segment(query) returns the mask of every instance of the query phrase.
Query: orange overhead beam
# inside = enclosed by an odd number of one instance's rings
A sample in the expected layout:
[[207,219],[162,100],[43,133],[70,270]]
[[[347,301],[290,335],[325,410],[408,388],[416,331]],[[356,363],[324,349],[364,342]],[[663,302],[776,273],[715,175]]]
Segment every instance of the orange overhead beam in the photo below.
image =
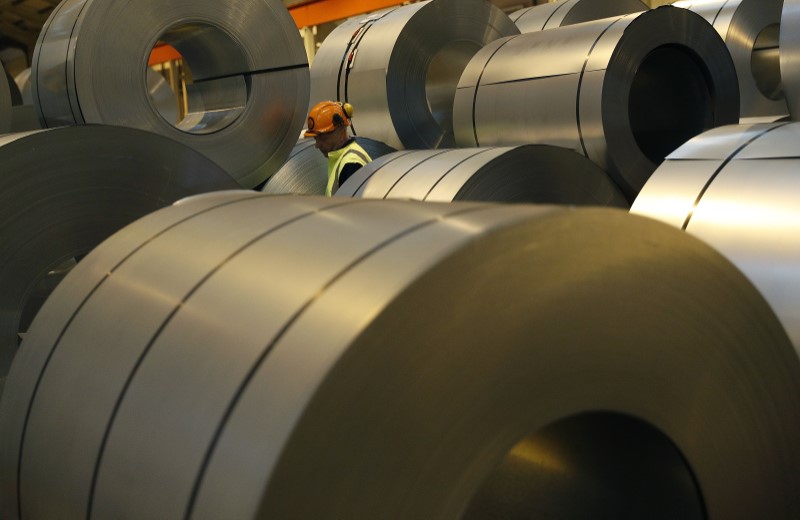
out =
[[308,27],[334,21],[404,3],[404,0],[314,0],[289,7],[290,12],[298,28]]

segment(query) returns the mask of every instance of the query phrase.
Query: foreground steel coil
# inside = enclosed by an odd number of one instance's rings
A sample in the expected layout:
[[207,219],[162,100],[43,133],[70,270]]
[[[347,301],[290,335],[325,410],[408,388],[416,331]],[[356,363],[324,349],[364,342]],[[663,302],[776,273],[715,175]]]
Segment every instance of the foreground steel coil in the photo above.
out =
[[556,517],[577,509],[590,518],[649,518],[655,512],[674,518],[796,518],[800,515],[800,363],[779,322],[756,290],[726,259],[699,241],[668,226],[618,210],[275,196],[244,191],[197,196],[141,219],[103,243],[74,269],[43,307],[13,366],[0,407],[0,487],[3,518],[439,518],[478,517],[505,497],[493,485],[508,475],[501,461],[507,452],[525,467],[534,508],[513,518]]
[[[261,190],[265,193],[274,194],[298,194],[325,195],[328,178],[327,175],[328,161],[315,146],[315,139],[305,138],[298,141],[286,162],[268,181]],[[359,144],[370,156],[373,160],[396,150],[381,142],[361,137],[355,138]]]
[[188,195],[239,187],[233,179],[204,156],[190,148],[160,136],[139,130],[99,125],[82,126],[8,135],[0,138],[0,285],[0,377],[5,377],[19,344],[18,335],[24,332],[41,304],[66,270],[108,236],[134,220]]
[[787,108],[781,79],[779,45],[782,0],[682,0],[672,5],[689,9],[699,14],[712,24],[726,43],[736,67],[741,98],[741,118],[787,115]]
[[369,198],[413,199],[435,202],[450,202],[456,200],[588,205],[628,207],[624,197],[605,172],[584,157],[570,150],[544,145],[526,145],[515,147],[396,152],[383,157],[364,166],[342,185],[335,195]]
[[648,6],[639,0],[559,0],[518,10],[509,15],[522,33],[533,32],[591,21],[649,10]]
[[461,74],[472,56],[486,44],[501,37],[520,33],[512,21],[498,8],[483,0],[431,0],[388,9],[369,16],[354,18],[337,27],[324,41],[314,59],[311,69],[311,104],[327,99],[347,101],[355,106],[358,116],[353,126],[357,134],[381,141],[396,149],[424,149],[453,146],[452,115],[454,93]]
[[724,43],[710,25],[698,15],[687,10],[665,6],[642,13],[506,38],[489,44],[472,58],[459,83],[454,105],[455,135],[459,146],[498,146],[534,143],[551,144],[577,150],[605,169],[631,201],[664,157],[692,137],[711,127],[738,122],[739,102],[736,72]]
[[800,138],[800,123],[777,123],[725,127],[708,132],[692,140],[675,152],[655,173],[633,205],[634,212],[661,220],[700,238],[721,252],[748,276],[772,306],[800,354],[800,202],[800,182],[797,143]]
[[[254,187],[275,172],[287,157],[304,122],[308,100],[308,61],[294,22],[283,4],[276,0],[254,0],[247,2],[220,2],[216,0],[173,0],[165,10],[160,0],[118,2],[111,0],[65,0],[55,9],[42,30],[33,56],[32,71],[33,98],[46,127],[90,123],[117,124],[156,132],[193,147],[226,169],[244,187]],[[191,70],[192,84],[187,87],[189,112],[178,126],[157,110],[156,101],[149,97],[146,78],[148,57],[159,40],[176,47]]]
[[793,120],[800,120],[800,0],[784,0],[781,17],[780,46],[780,59],[781,75],[786,99],[790,114]]

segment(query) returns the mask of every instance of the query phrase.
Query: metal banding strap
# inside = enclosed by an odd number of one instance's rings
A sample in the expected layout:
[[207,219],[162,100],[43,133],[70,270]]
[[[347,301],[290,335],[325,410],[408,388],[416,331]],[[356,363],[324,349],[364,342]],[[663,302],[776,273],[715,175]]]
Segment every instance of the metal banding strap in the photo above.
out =
[[431,187],[422,200],[426,200],[443,179],[458,167],[468,160],[469,160],[483,153],[490,151],[492,149],[484,149],[486,150],[481,150],[471,156],[460,161],[454,165],[440,176],[440,177]]
[[447,152],[449,150],[442,150],[424,159],[413,167],[409,169],[400,176],[393,184],[384,196],[383,198],[386,199],[390,196],[389,195],[396,185],[415,168],[419,167],[421,165],[426,162]]
[[475,90],[473,98],[472,115],[473,130],[476,148],[481,146],[479,141],[477,132],[476,111],[477,98],[481,80],[488,65],[497,53],[508,43],[515,39],[517,36],[510,37],[497,47],[484,64],[475,86]]
[[[403,150],[405,151],[396,152],[393,157],[392,157],[386,161],[377,168],[373,174],[378,172],[382,168],[388,164],[414,152],[410,150]],[[364,186],[369,180],[369,176],[360,184],[356,190],[354,190],[354,194],[358,193]]]

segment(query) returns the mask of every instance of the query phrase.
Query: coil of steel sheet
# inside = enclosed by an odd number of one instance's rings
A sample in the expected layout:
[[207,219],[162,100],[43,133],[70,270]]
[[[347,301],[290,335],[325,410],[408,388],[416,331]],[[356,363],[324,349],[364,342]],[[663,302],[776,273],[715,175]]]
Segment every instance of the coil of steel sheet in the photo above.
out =
[[33,105],[18,105],[11,107],[11,125],[10,132],[16,133],[21,132],[26,132],[41,129],[40,123]]
[[[304,122],[308,98],[308,62],[298,31],[285,6],[276,0],[254,0],[247,2],[220,2],[216,0],[173,0],[165,10],[160,0],[118,2],[111,0],[65,0],[55,9],[42,30],[32,61],[32,88],[36,106],[46,127],[90,123],[116,124],[152,131],[194,147],[228,171],[243,187],[252,187],[262,182],[280,167],[294,144]],[[148,58],[157,42],[171,43],[190,69],[192,82],[187,87],[188,114],[177,126],[157,109],[157,101],[149,97],[146,78]]]
[[459,200],[587,205],[629,207],[624,197],[605,172],[586,158],[570,150],[544,145],[525,145],[516,147],[397,152],[383,157],[364,166],[342,185],[335,195],[365,198],[413,199],[435,202],[448,202]]
[[[271,194],[294,194],[325,195],[327,183],[327,158],[316,149],[314,139],[304,138],[298,141],[286,162],[267,182],[261,191]],[[373,160],[396,150],[381,142],[358,136],[356,140],[369,155]]]
[[740,114],[742,118],[786,115],[788,112],[781,78],[779,44],[782,0],[714,0],[710,1],[684,0],[673,3],[674,6],[689,9],[699,14],[712,24],[726,43],[736,67],[741,98],[741,107]]
[[16,85],[22,96],[22,103],[25,105],[33,105],[33,100],[31,92],[31,83],[30,79],[31,69],[28,67],[17,74],[14,78]]
[[494,508],[509,491],[504,454],[522,463],[532,508],[511,517],[544,517],[647,518],[652,511],[670,518],[794,518],[799,515],[800,361],[767,303],[734,266],[705,244],[664,224],[616,210],[457,203],[445,204],[228,192],[195,197],[144,218],[102,243],[68,275],[39,313],[10,374],[0,408],[0,488],[4,518],[457,518]]
[[353,127],[356,133],[381,141],[396,149],[423,149],[453,146],[452,117],[454,93],[461,74],[472,56],[486,44],[498,38],[520,33],[515,25],[499,8],[482,0],[429,0],[405,6],[390,8],[369,16],[351,19],[338,27],[325,39],[314,59],[311,69],[311,104],[327,99],[351,102],[359,113]]
[[695,138],[679,149],[656,171],[635,202],[631,211],[661,220],[700,238],[717,249],[748,276],[772,306],[800,354],[800,278],[797,273],[800,265],[800,182],[797,143],[800,138],[800,123],[775,123],[725,127],[713,130]]
[[793,120],[800,120],[800,0],[784,0],[781,17],[781,29],[779,38],[780,48],[780,67],[785,96],[790,114]]
[[211,161],[191,148],[158,135],[139,130],[101,125],[80,126],[6,135],[0,139],[0,283],[0,377],[5,377],[19,344],[19,336],[24,333],[43,301],[69,268],[96,245],[122,227],[144,215],[191,194],[239,187],[231,177]]
[[[21,93],[18,87],[13,78],[7,70],[3,69],[5,75],[7,80],[12,106],[21,105],[23,102]],[[0,68],[2,68],[1,64]]]
[[648,10],[648,6],[639,0],[559,0],[518,10],[509,15],[522,33],[534,32],[569,25]]
[[454,103],[455,136],[460,146],[499,146],[534,143],[551,144],[577,150],[605,169],[631,201],[664,157],[692,137],[709,128],[738,121],[739,101],[736,73],[728,51],[718,34],[698,15],[688,10],[666,6],[646,12],[511,37],[490,43],[472,59],[460,80]]
[[9,82],[5,80],[0,75],[0,134],[7,133],[11,127],[11,111],[12,103],[11,92]]

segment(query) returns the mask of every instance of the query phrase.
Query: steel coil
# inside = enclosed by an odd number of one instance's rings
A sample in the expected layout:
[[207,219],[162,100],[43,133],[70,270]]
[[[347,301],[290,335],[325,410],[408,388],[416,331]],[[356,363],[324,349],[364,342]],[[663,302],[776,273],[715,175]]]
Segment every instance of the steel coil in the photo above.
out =
[[335,195],[365,198],[410,199],[437,202],[450,202],[456,200],[541,203],[629,207],[621,193],[605,172],[584,157],[570,150],[544,145],[526,145],[515,147],[396,152],[383,157],[364,166],[342,185]]
[[618,16],[647,10],[650,8],[639,0],[559,0],[518,10],[509,15],[522,33],[526,33]]
[[11,126],[10,131],[13,133],[25,132],[42,129],[40,123],[33,105],[20,105],[11,107]]
[[14,75],[14,80],[22,96],[22,103],[25,105],[33,105],[33,100],[31,92],[31,83],[30,78],[31,70],[29,66],[28,68],[24,69],[15,76]]
[[[264,186],[261,191],[271,194],[294,194],[325,195],[328,177],[328,160],[316,149],[314,139],[301,139],[295,146],[286,162],[279,171],[274,174]],[[370,156],[373,160],[396,150],[383,143],[368,138],[358,137],[355,139],[359,144]]]
[[520,33],[512,21],[498,8],[483,0],[431,0],[388,9],[367,17],[354,18],[337,27],[324,41],[313,61],[311,69],[311,104],[327,99],[347,101],[355,106],[358,116],[353,126],[357,134],[381,141],[396,149],[424,149],[453,146],[452,114],[455,89],[462,72],[472,56],[483,46],[498,38]]
[[[121,2],[106,0],[65,0],[55,9],[42,30],[32,61],[33,98],[45,127],[90,123],[116,124],[148,130],[192,146],[227,170],[243,187],[252,187],[262,182],[280,167],[294,144],[304,121],[308,102],[308,61],[294,22],[283,4],[276,0],[255,0],[247,2],[220,2],[216,0],[173,0],[165,10],[160,0]],[[149,97],[146,80],[148,59],[158,40],[170,43],[178,50],[191,70],[192,83],[187,87],[188,114],[177,127],[158,112],[155,102]]]
[[551,144],[577,150],[604,168],[631,201],[666,155],[694,136],[709,128],[738,121],[739,101],[736,72],[727,49],[717,33],[698,15],[684,9],[665,6],[645,12],[506,38],[489,44],[472,58],[459,83],[454,105],[455,135],[459,146],[500,146],[532,143]]
[[793,120],[800,120],[800,0],[784,0],[781,18],[782,29],[779,36],[780,50],[780,67],[785,96],[790,114]]
[[11,127],[11,109],[12,105],[11,92],[9,82],[0,75],[0,134],[7,133]]
[[[9,94],[11,99],[12,106],[22,105],[22,96],[20,91],[14,79],[11,75],[7,70],[3,69],[3,73],[4,73],[6,77],[9,90]],[[1,63],[0,68],[3,68]]]
[[125,225],[182,197],[208,191],[239,187],[233,179],[204,156],[190,148],[160,136],[139,130],[99,125],[81,126],[7,135],[0,139],[0,288],[0,378],[7,373],[19,345],[19,334],[24,332],[54,284],[62,277],[61,266],[73,264],[104,239]]
[[788,111],[784,95],[780,69],[779,42],[782,0],[714,0],[710,1],[682,0],[672,5],[689,9],[699,14],[711,23],[725,41],[736,67],[741,98],[740,114],[742,118],[786,115]]
[[708,132],[692,140],[672,154],[655,173],[633,205],[632,211],[661,220],[702,239],[724,254],[748,276],[771,304],[800,354],[800,276],[797,271],[800,260],[800,181],[796,141],[800,138],[800,123],[776,123],[725,127]]
[[782,327],[760,295],[730,263],[705,244],[666,225],[616,210],[279,196],[234,192],[196,197],[146,217],[107,240],[78,265],[44,305],[13,366],[0,407],[0,492],[4,518],[459,518],[493,504],[479,488],[492,487],[494,469],[517,442],[529,448],[533,508],[512,517],[563,517],[566,510],[591,518],[633,517],[710,518],[795,518],[800,516],[800,363]]

